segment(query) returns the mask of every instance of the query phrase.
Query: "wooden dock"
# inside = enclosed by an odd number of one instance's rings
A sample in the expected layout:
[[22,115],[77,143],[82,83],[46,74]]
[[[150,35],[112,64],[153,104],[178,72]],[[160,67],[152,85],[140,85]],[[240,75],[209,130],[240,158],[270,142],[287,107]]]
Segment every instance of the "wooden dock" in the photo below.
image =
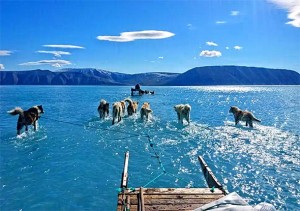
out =
[[128,188],[127,184],[128,182],[128,168],[129,152],[125,153],[124,167],[122,175],[121,184],[121,190],[118,195],[117,211],[143,211],[174,210],[193,210],[218,199],[226,195],[227,193],[223,188],[205,162],[202,157],[198,157],[200,163],[206,180],[207,180],[208,188],[144,188],[143,187],[137,188]]

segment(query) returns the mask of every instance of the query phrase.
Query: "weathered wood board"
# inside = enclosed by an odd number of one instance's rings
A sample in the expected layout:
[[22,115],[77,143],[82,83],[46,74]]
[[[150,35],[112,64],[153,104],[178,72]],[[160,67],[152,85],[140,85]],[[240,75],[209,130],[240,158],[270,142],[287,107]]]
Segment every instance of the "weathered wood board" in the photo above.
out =
[[[210,188],[142,188],[143,193],[142,196],[143,200],[143,204],[144,210],[148,211],[155,210],[191,210],[195,209],[220,198],[224,196],[223,192],[217,189],[212,193]],[[118,205],[117,210],[120,211],[125,210],[124,207],[128,204],[121,198],[125,198],[130,195],[130,204],[129,206],[131,211],[137,210],[142,210],[140,204],[142,203],[141,200],[140,190],[139,188],[132,192],[123,191],[125,193],[119,193],[118,198]]]

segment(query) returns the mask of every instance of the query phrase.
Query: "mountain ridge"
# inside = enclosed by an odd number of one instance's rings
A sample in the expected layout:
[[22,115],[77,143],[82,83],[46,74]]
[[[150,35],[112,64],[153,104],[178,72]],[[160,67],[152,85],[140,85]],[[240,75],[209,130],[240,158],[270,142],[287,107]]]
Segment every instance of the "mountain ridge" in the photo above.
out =
[[300,74],[295,71],[291,70],[281,69],[274,69],[258,67],[234,66],[226,65],[228,66],[212,66],[196,67],[189,70],[179,75],[170,85],[184,86],[199,85],[300,85]]
[[105,70],[93,68],[66,68],[55,71],[36,69],[37,70],[14,71],[0,71],[0,85],[134,85],[138,83],[144,86],[190,86],[213,85],[300,85],[300,75],[297,71],[282,69],[274,69],[258,67],[251,67],[226,65],[224,66],[206,66],[193,68],[182,73],[162,72],[152,72],[132,74],[113,72]]

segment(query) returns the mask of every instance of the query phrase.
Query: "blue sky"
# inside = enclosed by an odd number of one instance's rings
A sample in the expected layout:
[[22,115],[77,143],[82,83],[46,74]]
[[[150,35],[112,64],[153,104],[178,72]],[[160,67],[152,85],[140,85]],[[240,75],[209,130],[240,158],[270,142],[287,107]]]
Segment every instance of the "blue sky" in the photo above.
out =
[[48,0],[40,1],[24,1],[0,0],[0,70],[19,70],[42,69],[55,70],[63,68],[82,68],[89,67],[124,73],[161,72],[184,72],[194,67],[218,65],[237,65],[261,67],[290,69],[300,72],[300,0],[187,0],[163,1],[153,0],[145,1],[141,0],[121,1],[72,1],[52,1]]

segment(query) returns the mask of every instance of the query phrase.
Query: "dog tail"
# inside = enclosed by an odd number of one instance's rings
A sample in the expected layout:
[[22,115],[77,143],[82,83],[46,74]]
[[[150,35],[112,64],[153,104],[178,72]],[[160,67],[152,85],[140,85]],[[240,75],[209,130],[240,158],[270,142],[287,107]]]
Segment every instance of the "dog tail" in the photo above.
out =
[[250,112],[250,117],[253,121],[260,122],[262,121],[258,119],[251,113]]
[[106,100],[102,99],[100,100],[100,104],[106,104]]
[[153,112],[152,111],[152,110],[148,108],[144,109],[149,113]]
[[128,104],[131,105],[133,104],[133,101],[131,99],[127,98],[123,101],[130,103]]
[[15,115],[19,114],[20,115],[24,113],[22,112],[24,112],[22,108],[18,107],[16,107],[16,108],[9,111],[6,113],[12,114],[10,115]]
[[260,122],[262,121],[253,116],[253,120],[259,122]]

